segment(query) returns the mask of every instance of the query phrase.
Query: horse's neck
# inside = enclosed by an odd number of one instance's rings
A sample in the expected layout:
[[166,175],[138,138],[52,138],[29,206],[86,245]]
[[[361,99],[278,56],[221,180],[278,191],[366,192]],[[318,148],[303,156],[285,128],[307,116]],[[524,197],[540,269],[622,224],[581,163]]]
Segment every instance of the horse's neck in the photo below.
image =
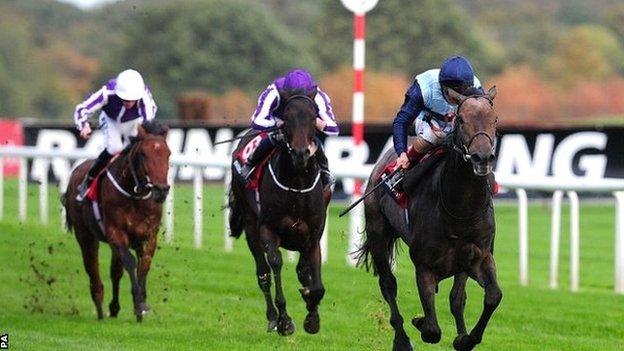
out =
[[129,166],[130,158],[129,160],[130,155],[125,153],[120,155],[113,161],[108,170],[111,174],[117,183],[126,191],[130,191],[134,188],[135,184],[134,180],[130,171],[129,170]]
[[455,152],[451,152],[446,162],[442,171],[440,183],[441,187],[441,198],[446,208],[452,215],[460,217],[469,217],[483,210],[490,198],[487,186],[487,177],[479,177],[474,174],[471,163],[463,160],[462,156]]

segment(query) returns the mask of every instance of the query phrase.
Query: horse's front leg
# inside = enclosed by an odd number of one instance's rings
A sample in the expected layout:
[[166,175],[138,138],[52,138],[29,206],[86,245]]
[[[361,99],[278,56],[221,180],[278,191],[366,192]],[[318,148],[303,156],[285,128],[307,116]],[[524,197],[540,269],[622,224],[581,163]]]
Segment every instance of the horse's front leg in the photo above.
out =
[[281,274],[281,270],[283,262],[279,247],[280,241],[277,235],[265,225],[260,225],[260,235],[264,246],[264,250],[270,267],[273,273],[276,288],[275,303],[278,310],[278,319],[277,330],[280,335],[290,335],[294,332],[295,328],[291,318],[288,316],[286,308],[286,302],[282,287]]
[[107,228],[108,236],[110,239],[110,244],[117,253],[125,269],[128,273],[131,281],[131,290],[133,297],[136,318],[138,322],[142,322],[143,311],[141,307],[141,304],[143,300],[143,294],[137,278],[137,261],[130,251],[128,239],[126,233],[114,227]]
[[146,282],[148,273],[150,269],[153,256],[155,252],[156,246],[157,235],[155,232],[147,241],[142,243],[137,249],[137,253],[139,260],[138,268],[137,272],[138,278],[138,283],[141,289],[142,296],[141,294],[142,299],[139,306],[142,314],[146,314],[150,310],[150,306],[146,302]]
[[320,318],[318,312],[318,306],[325,293],[325,289],[322,282],[321,275],[321,255],[319,242],[318,242],[307,252],[302,253],[299,263],[297,267],[297,272],[299,279],[303,286],[300,290],[302,297],[306,303],[308,313],[304,321],[304,327],[305,331],[311,334],[316,334],[320,328]]
[[484,304],[484,308],[478,322],[472,330],[469,335],[464,334],[457,337],[453,343],[454,349],[462,351],[471,350],[482,341],[483,334],[490,318],[500,303],[502,296],[502,292],[497,281],[495,263],[492,255],[488,251],[483,259],[473,266],[470,272],[470,276],[478,282],[485,289]]
[[466,327],[464,319],[464,311],[466,300],[466,293],[465,289],[467,278],[468,278],[466,273],[459,273],[455,275],[454,280],[453,286],[450,292],[449,300],[450,304],[450,309],[454,317],[458,336],[466,334]]
[[417,285],[422,306],[423,307],[424,317],[416,317],[412,319],[412,323],[421,333],[422,340],[427,343],[438,343],[441,338],[441,331],[437,319],[435,307],[435,296],[437,289],[437,278],[431,269],[427,268],[420,268],[416,267],[416,275]]

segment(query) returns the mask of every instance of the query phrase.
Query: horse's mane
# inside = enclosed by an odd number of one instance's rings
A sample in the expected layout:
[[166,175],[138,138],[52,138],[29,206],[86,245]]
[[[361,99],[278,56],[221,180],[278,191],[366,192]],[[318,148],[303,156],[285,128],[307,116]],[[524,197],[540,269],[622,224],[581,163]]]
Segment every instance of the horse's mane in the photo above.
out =
[[464,93],[463,95],[468,96],[483,96],[484,94],[483,90],[475,87],[469,87]]
[[164,136],[167,132],[169,127],[161,123],[154,119],[154,120],[144,122],[142,125],[146,132],[150,134]]

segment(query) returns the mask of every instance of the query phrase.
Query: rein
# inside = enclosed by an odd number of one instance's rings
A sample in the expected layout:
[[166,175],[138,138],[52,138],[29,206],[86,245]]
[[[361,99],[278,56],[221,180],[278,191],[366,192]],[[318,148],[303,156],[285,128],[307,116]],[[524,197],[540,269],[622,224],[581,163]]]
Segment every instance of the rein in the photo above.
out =
[[[145,174],[143,183],[141,183],[133,161],[137,158],[141,166],[143,165],[142,160],[137,154],[138,147],[142,141],[142,140],[132,145],[126,156],[129,168],[135,185],[131,191],[128,191],[123,188],[115,178],[114,175],[107,169],[107,176],[113,185],[120,193],[126,197],[141,200],[148,200],[152,195],[152,189],[154,186],[144,169],[143,173]],[[147,189],[147,193],[141,193],[141,189]]]
[[[280,182],[272,167],[272,164],[269,160],[268,165],[269,171],[274,182],[278,187],[286,191],[297,193],[306,193],[310,192],[315,189],[320,179],[321,172],[317,169],[316,175],[312,184],[310,187],[301,189],[293,188],[287,186]],[[284,104],[284,109],[291,102],[296,99],[303,99],[310,103],[314,110],[318,111],[316,104],[313,99],[306,95],[293,95],[286,100]],[[287,150],[290,155],[294,150],[290,144],[287,136],[286,135],[283,140]]]

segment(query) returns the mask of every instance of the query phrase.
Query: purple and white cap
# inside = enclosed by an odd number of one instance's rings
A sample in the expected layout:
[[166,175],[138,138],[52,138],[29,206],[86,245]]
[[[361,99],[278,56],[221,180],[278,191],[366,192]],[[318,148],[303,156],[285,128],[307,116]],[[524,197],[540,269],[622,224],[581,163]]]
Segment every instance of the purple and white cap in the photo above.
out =
[[298,90],[302,90],[305,94],[317,91],[317,84],[311,74],[307,70],[303,69],[294,69],[286,74],[284,77],[277,78],[274,83],[279,90],[286,90],[291,91]]

